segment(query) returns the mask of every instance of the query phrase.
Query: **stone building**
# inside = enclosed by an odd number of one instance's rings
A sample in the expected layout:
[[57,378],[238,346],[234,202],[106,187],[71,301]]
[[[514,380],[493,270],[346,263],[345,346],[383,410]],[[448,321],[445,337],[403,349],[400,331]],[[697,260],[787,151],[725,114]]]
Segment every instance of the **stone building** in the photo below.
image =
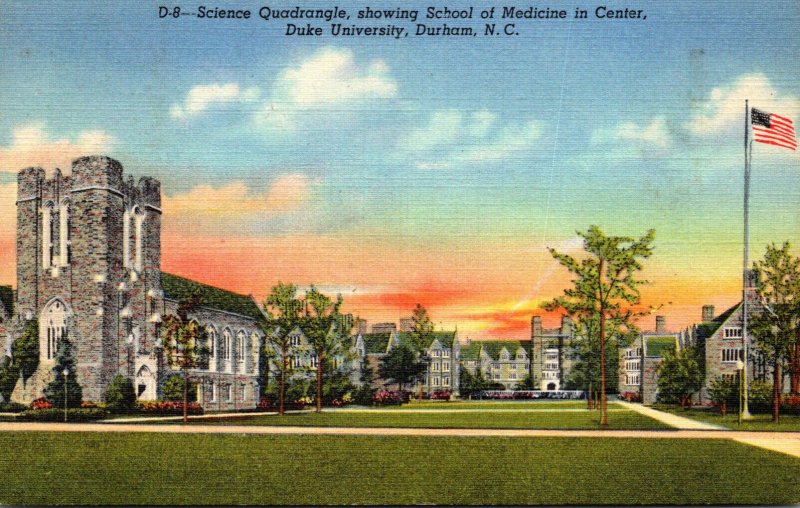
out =
[[655,330],[642,332],[628,347],[620,348],[619,355],[619,393],[630,392],[640,394],[643,404],[652,404],[656,402],[658,389],[657,382],[657,369],[663,359],[663,354],[667,351],[673,351],[677,348],[683,347],[684,334],[676,332],[667,332],[665,316],[656,316],[656,325]]
[[200,293],[200,305],[188,316],[209,329],[211,358],[207,369],[191,371],[191,377],[198,382],[198,399],[205,407],[221,409],[255,406],[258,396],[258,353],[263,337],[259,324],[261,313],[253,298],[161,273],[161,182],[149,177],[125,177],[121,163],[108,157],[91,156],[74,160],[69,175],[57,169],[50,176],[41,168],[25,168],[18,175],[17,224],[17,285],[15,301],[11,305],[2,298],[5,312],[13,312],[10,341],[16,338],[28,320],[38,321],[40,357],[37,370],[24,386],[20,381],[11,399],[27,402],[40,396],[51,378],[59,340],[67,333],[74,347],[77,376],[85,400],[101,401],[112,378],[119,373],[132,379],[140,400],[158,398],[164,380],[174,372],[166,365],[160,340],[160,324],[165,314],[175,314],[179,302],[193,292]]
[[533,316],[531,320],[531,370],[533,378],[539,385],[539,389],[549,391],[563,389],[571,371],[573,362],[571,351],[575,340],[573,324],[570,316],[562,316],[560,326],[555,328],[543,328],[541,316]]
[[482,340],[471,342],[463,347],[461,353],[462,367],[468,370],[471,374],[476,375],[479,370],[484,379],[493,383],[500,383],[507,389],[517,389],[521,383],[530,375],[530,355],[531,345],[530,341],[495,340]]

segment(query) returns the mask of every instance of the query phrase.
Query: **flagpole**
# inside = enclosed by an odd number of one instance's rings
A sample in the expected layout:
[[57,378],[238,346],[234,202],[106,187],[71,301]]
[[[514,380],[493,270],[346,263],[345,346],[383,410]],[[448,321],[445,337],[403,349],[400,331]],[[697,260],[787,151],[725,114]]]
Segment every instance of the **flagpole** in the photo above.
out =
[[745,113],[744,152],[745,156],[744,171],[744,238],[743,261],[743,290],[742,305],[743,315],[742,324],[743,362],[744,366],[742,371],[743,383],[743,395],[742,408],[740,408],[741,415],[743,419],[750,419],[748,400],[748,314],[747,296],[748,278],[749,230],[749,203],[750,181],[750,167],[749,138],[750,114],[748,101],[746,98],[745,105]]

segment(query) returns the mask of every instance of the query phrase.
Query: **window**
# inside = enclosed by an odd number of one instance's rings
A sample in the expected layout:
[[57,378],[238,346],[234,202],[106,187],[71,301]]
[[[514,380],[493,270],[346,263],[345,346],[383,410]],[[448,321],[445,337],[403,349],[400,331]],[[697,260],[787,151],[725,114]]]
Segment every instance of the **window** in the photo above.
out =
[[49,304],[42,313],[40,323],[40,359],[49,361],[55,358],[58,346],[58,341],[67,332],[66,323],[67,311],[64,303],[60,300],[56,299]]
[[209,369],[214,370],[216,365],[217,341],[217,335],[216,330],[212,327],[208,327],[207,330],[208,337],[209,359]]
[[239,363],[244,363],[245,359],[245,346],[246,336],[243,330],[237,333],[237,339],[236,343],[237,349],[237,359]]
[[69,202],[65,200],[61,202],[59,214],[59,250],[60,266],[66,266],[70,263],[71,257],[71,245],[70,212]]
[[210,402],[216,402],[217,400],[217,385],[212,383],[211,385]]
[[640,383],[640,375],[637,373],[628,373],[626,376],[626,384],[631,385],[639,385]]
[[291,357],[289,362],[290,368],[298,368],[302,366],[302,361],[300,356],[298,355],[294,355],[296,356]]
[[432,356],[436,357],[440,357],[441,355],[441,351],[437,350],[435,350],[432,352]]
[[143,241],[142,237],[143,233],[143,223],[145,219],[145,214],[137,206],[134,210],[135,239],[134,252],[135,252],[134,263],[134,267],[136,270],[141,272],[143,267]]
[[443,357],[448,358],[450,357],[450,351],[448,350],[444,350],[442,354]]
[[511,364],[510,367],[511,370],[515,371],[517,369],[517,365],[515,364]]
[[126,268],[130,267],[130,211],[126,209],[123,214],[123,267]]
[[433,386],[440,386],[440,379],[438,376],[434,376],[433,379]]
[[508,352],[504,350],[501,354],[500,357],[501,360],[509,360],[509,356]]
[[223,332],[221,347],[221,355],[223,360],[228,361],[231,359],[231,346],[232,338],[230,330],[226,329]]
[[495,373],[494,375],[494,379],[497,380],[501,379],[500,378],[500,374],[499,373]]
[[290,338],[290,343],[291,347],[296,347],[300,346],[300,339],[299,335],[292,335]]
[[450,361],[444,361],[443,364],[443,371],[448,372],[450,371]]
[[722,351],[722,362],[729,363],[737,362],[740,358],[740,354],[741,348],[723,348]]
[[449,386],[450,384],[450,377],[448,376],[443,376],[442,379],[442,385],[445,386]]
[[42,267],[46,269],[50,268],[53,252],[54,221],[53,218],[53,203],[48,203],[42,210]]
[[722,377],[727,383],[732,383],[736,381],[737,375],[735,374],[723,374]]
[[557,371],[559,368],[559,364],[556,362],[546,362],[544,366],[544,370],[551,371]]
[[433,362],[432,366],[432,370],[435,371],[440,371],[440,362],[436,361],[438,362]]
[[227,391],[226,402],[233,402],[234,396],[234,386],[232,385],[227,385]]
[[634,359],[632,360],[627,360],[625,366],[625,370],[630,372],[631,371],[639,371],[641,363],[639,359]]
[[310,367],[316,369],[318,366],[318,356],[314,354],[310,356]]
[[724,331],[724,338],[742,338],[742,328],[740,327],[731,327],[729,328],[725,328]]
[[513,372],[509,374],[509,379],[514,380],[518,379],[517,378],[517,374],[514,372]]

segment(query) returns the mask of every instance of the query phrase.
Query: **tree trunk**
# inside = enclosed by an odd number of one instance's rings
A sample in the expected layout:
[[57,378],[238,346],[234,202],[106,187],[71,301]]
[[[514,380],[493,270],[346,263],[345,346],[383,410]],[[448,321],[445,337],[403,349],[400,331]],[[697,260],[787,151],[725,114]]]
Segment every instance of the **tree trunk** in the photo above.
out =
[[318,360],[316,380],[316,412],[321,414],[322,410],[322,387],[323,373],[324,355],[318,356]]
[[779,413],[780,413],[782,374],[780,361],[776,359],[773,371],[773,401],[772,422],[777,423],[779,420]]
[[600,392],[601,420],[601,427],[605,429],[608,425],[607,412],[606,379],[605,350],[605,316],[603,307],[601,304],[600,327],[600,337],[601,359],[600,382],[601,383]]
[[789,346],[790,368],[790,374],[791,378],[790,385],[791,394],[794,395],[800,394],[800,341],[799,341]]
[[188,396],[188,374],[186,369],[184,369],[184,375],[183,398],[183,422],[188,424],[188,414],[187,410]]
[[591,383],[590,383],[589,385],[587,398],[587,402],[588,408],[589,410],[593,409],[592,385]]
[[723,401],[720,406],[721,414],[723,417],[726,416],[727,412],[727,405],[726,401]]
[[280,381],[279,394],[279,415],[282,416],[284,415],[285,407],[285,375],[287,368],[288,363],[286,353],[286,347],[282,347],[282,365]]

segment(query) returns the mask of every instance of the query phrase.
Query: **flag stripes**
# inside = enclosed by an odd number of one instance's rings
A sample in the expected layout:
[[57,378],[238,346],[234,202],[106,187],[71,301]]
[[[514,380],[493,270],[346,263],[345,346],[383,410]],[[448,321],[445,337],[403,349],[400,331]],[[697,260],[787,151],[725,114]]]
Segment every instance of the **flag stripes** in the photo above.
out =
[[754,141],[790,149],[796,151],[797,145],[794,126],[791,119],[772,113],[767,113],[753,108],[751,111],[751,123],[754,137]]

